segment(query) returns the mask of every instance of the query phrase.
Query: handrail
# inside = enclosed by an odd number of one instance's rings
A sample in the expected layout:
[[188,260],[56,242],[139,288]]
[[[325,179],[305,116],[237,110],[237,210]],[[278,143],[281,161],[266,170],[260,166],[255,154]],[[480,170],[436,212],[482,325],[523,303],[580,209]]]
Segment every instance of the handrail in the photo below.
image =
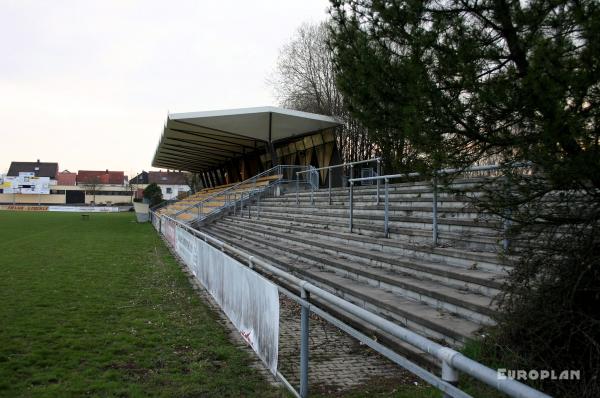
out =
[[[313,171],[318,171],[328,169],[332,169],[342,167],[352,166],[354,165],[367,163],[375,161],[381,161],[382,157],[377,157],[373,158],[364,160],[345,163],[331,166],[327,166],[313,169]],[[300,171],[302,172],[297,172],[297,174],[309,172],[307,171]]]
[[[468,172],[485,171],[497,170],[505,166],[501,164],[493,164],[491,165],[486,165],[472,166],[465,168],[449,168],[434,170],[433,173],[435,175],[452,174]],[[412,177],[418,177],[423,174],[415,171],[410,173],[406,173],[360,178],[352,178],[347,181],[352,182],[358,182],[363,181],[388,179]],[[527,167],[532,166],[532,162],[516,162],[508,165],[510,168]]]
[[164,200],[158,204],[149,208],[149,210],[155,211],[171,203],[177,202],[176,201],[169,199],[166,200]]
[[252,182],[251,180],[255,180],[269,173],[274,170],[280,168],[279,165],[271,168],[243,181],[237,183],[221,191],[215,193],[203,199],[199,202],[184,209],[176,213],[175,212],[175,216],[185,213],[192,209],[196,208],[200,206],[205,202],[213,199],[221,194],[226,193],[242,185]]
[[[433,193],[432,204],[432,245],[437,247],[439,235],[437,219],[437,209],[438,195],[437,182],[438,176],[449,174],[483,171],[488,171],[497,170],[505,166],[510,168],[529,167],[534,164],[531,162],[516,162],[503,165],[499,164],[472,166],[464,168],[449,168],[434,170],[432,182]],[[353,187],[355,182],[370,181],[376,180],[378,183],[376,197],[377,195],[377,204],[379,204],[379,181],[384,179],[384,234],[386,238],[389,237],[389,180],[398,178],[417,177],[422,176],[422,173],[416,172],[395,174],[371,177],[355,178],[349,179],[349,230],[352,234],[353,226]],[[504,230],[503,247],[504,251],[508,250],[510,243],[507,235],[509,224],[505,219],[503,226]]]
[[[469,358],[450,347],[444,346],[371,312],[285,271],[261,259],[251,255],[212,236],[191,227],[171,217],[164,215],[161,217],[173,222],[186,230],[223,250],[236,255],[247,260],[253,270],[258,266],[265,273],[277,276],[299,289],[302,293],[302,298],[296,301],[302,306],[303,310],[323,313],[330,322],[334,317],[310,303],[310,295],[316,296],[333,306],[359,318],[367,323],[384,331],[412,346],[431,355],[442,362],[442,375],[441,379],[419,367],[413,363],[380,344],[371,345],[377,351],[390,358],[394,357],[391,353],[403,359],[394,362],[399,364],[444,392],[453,397],[470,397],[454,385],[458,380],[458,370],[512,397],[527,398],[550,398],[549,396],[514,379],[498,377],[498,372],[480,363]],[[303,318],[301,334],[302,338],[301,357],[301,361],[308,361],[308,347],[303,345],[308,342],[308,321],[305,326]],[[301,366],[301,387],[308,382],[308,367]],[[336,319],[345,330],[352,329],[347,325]],[[277,285],[280,291],[287,292],[285,288]]]
[[[377,163],[377,176],[379,176],[381,172],[381,165],[382,157],[376,157],[374,158],[368,159],[346,163],[318,168],[312,169],[313,172],[323,170],[328,170],[328,192],[329,204],[331,204],[331,196],[332,184],[331,171],[336,168],[345,167],[350,166],[351,170],[350,175],[351,178],[353,175],[353,169],[354,165],[368,163],[376,161]],[[379,180],[377,180],[377,204],[379,204],[379,193],[380,185]],[[297,175],[308,172],[310,171],[304,171],[302,172],[297,172]],[[312,199],[312,192],[311,194],[311,202],[315,203]],[[298,197],[296,202],[299,203]]]
[[[202,212],[202,220],[206,219],[216,213],[220,212],[224,208],[229,208],[233,205],[234,213],[239,201],[243,206],[244,200],[248,203],[253,195],[259,194],[258,200],[260,201],[260,195],[264,191],[273,187],[274,185],[288,183],[295,180],[286,178],[286,173],[289,169],[306,168],[312,168],[312,166],[284,165],[277,165],[250,178],[232,185],[224,189],[214,193],[204,198],[198,202],[174,213],[174,217],[193,211],[199,208]],[[215,207],[207,213],[204,213],[204,206],[217,198],[225,198],[225,204],[222,206]],[[259,179],[268,175],[278,175],[282,177],[269,183],[262,187],[257,187],[256,185]],[[250,188],[238,194],[237,189],[247,186]],[[199,213],[195,220],[201,217]],[[234,201],[230,200],[232,195]]]

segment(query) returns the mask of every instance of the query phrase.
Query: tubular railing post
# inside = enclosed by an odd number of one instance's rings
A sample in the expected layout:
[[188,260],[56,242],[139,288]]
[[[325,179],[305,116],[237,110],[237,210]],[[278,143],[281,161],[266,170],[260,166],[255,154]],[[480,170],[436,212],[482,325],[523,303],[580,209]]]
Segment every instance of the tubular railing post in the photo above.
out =
[[354,166],[352,163],[350,166],[350,179],[354,178],[353,174],[353,170]]
[[[300,396],[304,398],[308,397],[309,391],[308,379],[309,357],[309,315],[310,309],[303,305],[301,308],[301,340],[300,363]],[[301,291],[301,298],[308,302],[310,298],[310,294],[302,286]]]
[[299,205],[299,172],[296,172],[296,204]]
[[[503,231],[503,239],[502,244],[504,253],[508,252],[510,245],[510,241],[508,235],[510,227],[510,222],[511,210],[508,204],[504,210],[505,215],[502,223]],[[510,190],[509,181],[507,180],[504,190],[507,197],[511,195]]]
[[328,189],[329,205],[333,204],[332,203],[331,197],[332,181],[332,168],[329,168],[328,171]]
[[[459,373],[457,369],[453,368],[450,362],[455,353],[454,351],[446,348],[441,348],[442,362],[442,380],[452,385],[457,386],[459,378]],[[452,396],[446,393],[442,396],[445,398],[451,398]]]
[[314,183],[313,185],[314,174],[312,173],[317,173],[317,177],[319,173],[311,170],[311,179],[310,183],[311,189],[311,203],[314,207],[315,202],[314,201]]
[[384,203],[384,235],[387,239],[389,236],[389,179],[385,177],[384,184],[384,196],[385,194]]
[[257,219],[260,219],[260,200],[261,192],[258,192],[257,201],[257,209],[256,211],[257,215]]
[[438,195],[438,179],[437,175],[434,170],[434,176],[432,180],[433,189],[432,208],[432,242],[433,246],[437,246],[438,242]]
[[[376,182],[376,204],[379,205],[380,201],[380,179],[377,179]],[[377,159],[377,167],[376,171],[378,178],[381,174],[381,163],[380,159]]]
[[353,186],[354,182],[350,180],[349,195],[349,227],[350,233],[352,233],[353,227]]
[[[508,252],[510,245],[510,241],[508,237],[508,231],[510,227],[510,221],[506,218],[505,217],[503,224],[503,236],[504,234],[503,243],[503,250],[506,254]],[[511,210],[507,209],[505,211],[507,215],[507,217],[510,217],[510,211]]]

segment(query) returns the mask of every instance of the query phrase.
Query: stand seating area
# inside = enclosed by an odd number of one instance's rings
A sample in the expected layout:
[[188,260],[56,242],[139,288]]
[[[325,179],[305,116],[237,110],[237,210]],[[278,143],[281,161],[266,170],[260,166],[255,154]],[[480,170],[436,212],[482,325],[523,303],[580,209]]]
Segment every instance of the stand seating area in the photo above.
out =
[[[347,188],[333,189],[331,205],[327,189],[315,191],[313,205],[310,192],[299,192],[299,204],[294,193],[261,199],[259,214],[255,205],[249,213],[227,214],[199,228],[211,235],[275,265],[356,304],[429,338],[454,347],[462,347],[468,340],[479,336],[482,326],[494,324],[497,309],[495,301],[507,272],[502,255],[502,221],[499,217],[479,212],[472,200],[483,193],[477,188],[482,179],[467,178],[454,181],[450,188],[438,194],[439,245],[432,246],[432,188],[428,182],[413,182],[389,185],[389,238],[384,237],[384,212],[383,191],[378,205],[375,200],[375,186],[359,186],[354,189],[353,201],[354,229],[349,232],[349,197]],[[337,313],[340,317],[369,334],[392,343],[407,355],[417,356],[422,354],[378,330],[370,330],[347,314]]]
[[166,215],[185,222],[191,222],[201,214],[207,214],[226,205],[226,199],[233,200],[238,200],[252,191],[263,189],[273,182],[281,178],[281,175],[274,175],[257,178],[256,181],[249,181],[223,185],[212,188],[205,188],[188,197],[159,209],[157,212],[160,215]]

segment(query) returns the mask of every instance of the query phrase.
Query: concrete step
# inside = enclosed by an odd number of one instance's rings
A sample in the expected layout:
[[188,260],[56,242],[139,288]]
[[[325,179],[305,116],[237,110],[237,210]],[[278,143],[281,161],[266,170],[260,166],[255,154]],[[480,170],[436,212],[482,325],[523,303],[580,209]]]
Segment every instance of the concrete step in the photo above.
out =
[[[471,232],[466,228],[450,231],[441,226],[438,230],[438,245],[443,246],[449,246],[477,251],[497,253],[500,249],[501,238],[495,230],[485,232],[479,231]],[[349,231],[348,220],[343,218],[325,220],[316,216],[312,217],[297,215],[290,212],[265,213],[261,205],[260,218],[268,221],[308,227],[345,233]],[[421,244],[431,245],[432,239],[432,227],[427,228],[396,226],[390,223],[389,232],[389,239],[415,244]],[[359,235],[380,238],[384,237],[383,224],[366,223],[359,221],[353,222],[353,233]],[[256,205],[252,210],[252,216],[257,217]]]
[[[308,245],[321,245],[335,252],[344,252],[356,257],[366,257],[372,263],[376,263],[377,258],[383,263],[401,258],[436,264],[442,264],[457,271],[468,270],[467,274],[481,271],[484,282],[493,278],[494,275],[498,275],[498,279],[502,279],[506,274],[506,267],[498,255],[484,252],[472,252],[454,248],[442,247],[432,247],[428,245],[417,245],[386,238],[379,238],[332,231],[327,229],[293,225],[264,219],[249,219],[237,216],[227,216],[221,221],[229,221],[249,227],[259,228],[272,234],[284,238],[292,238],[296,241],[304,242]],[[500,289],[500,283],[495,283],[487,286]]]
[[[451,192],[460,192],[468,194],[472,193],[476,195],[483,192],[482,186],[488,188],[492,185],[470,180],[462,183],[448,184],[438,184],[438,193]],[[424,183],[408,184],[389,184],[388,193],[415,193],[413,194],[432,192],[434,187],[428,182]],[[368,186],[354,185],[353,190],[355,194],[374,194],[378,191],[376,185]],[[314,190],[306,189],[300,189],[299,194],[311,195],[311,194],[320,194],[329,195],[329,191],[328,187],[323,187]],[[330,189],[332,195],[344,194],[348,194],[349,190],[349,186]],[[385,192],[384,184],[382,183],[379,189],[381,195]],[[288,192],[296,192],[295,187],[290,186]],[[500,186],[496,184],[495,186]]]
[[214,226],[207,226],[206,231],[212,235],[263,259],[273,264],[297,275],[345,299],[430,338],[452,346],[461,347],[468,339],[473,338],[480,328],[479,324],[446,312],[438,310],[420,302],[400,297],[396,294],[343,277],[334,273],[319,269],[313,265],[282,254],[269,247],[268,242],[259,243],[246,238],[230,234],[223,229],[215,230]]
[[[303,204],[280,203],[273,201],[260,201],[261,210],[268,211],[289,211],[292,207],[295,212],[303,214],[321,214],[334,215],[340,217],[349,217],[349,206],[337,205],[315,204],[317,205]],[[437,206],[438,218],[440,220],[448,218],[475,221],[485,220],[488,221],[500,221],[499,217],[489,214],[482,213],[478,209],[466,206],[456,207]],[[389,206],[388,213],[392,217],[396,216],[403,217],[413,217],[431,220],[433,215],[433,211],[431,207],[417,206],[405,206],[401,207]],[[362,216],[362,215],[378,217],[384,215],[384,205],[367,205],[362,204],[353,206],[353,216]]]
[[[318,297],[311,297],[311,303],[324,310],[338,319],[357,330],[370,337],[408,359],[433,372],[439,371],[441,363],[438,359],[404,342],[398,338],[374,326],[366,324],[359,318],[339,308],[333,306]],[[259,268],[255,268],[255,270],[284,288],[299,295],[297,286],[290,285],[288,281],[271,274],[265,272]],[[234,258],[243,264],[247,262],[247,258],[238,256],[234,254],[229,254]]]
[[[306,207],[266,206],[261,202],[260,207],[261,213],[283,213],[287,214],[291,213],[295,216],[314,216],[325,217],[331,220],[341,219],[349,221],[349,211],[345,209],[339,211]],[[445,217],[439,216],[437,221],[440,228],[446,226],[450,229],[452,226],[463,227],[467,227],[481,230],[477,232],[485,232],[491,229],[497,229],[501,228],[502,224],[500,220],[494,219],[487,215],[482,215],[471,219],[469,218]],[[402,215],[390,214],[388,220],[391,226],[393,223],[407,227],[413,226],[424,227],[432,225],[432,218],[430,213],[423,215]],[[353,212],[353,220],[358,220],[370,223],[379,223],[383,226],[384,218],[384,210],[372,212]],[[257,206],[254,202],[252,206]]]
[[[425,200],[430,201],[434,198],[431,190],[414,190],[412,191],[400,191],[388,192],[388,201],[400,200]],[[283,195],[291,200],[305,203],[311,201],[329,201],[330,196],[327,191],[320,191],[309,192],[299,192],[297,196],[294,191],[288,191]],[[464,200],[473,200],[485,194],[482,192],[438,192],[438,200],[453,200],[453,198]],[[358,191],[353,190],[353,200],[361,200],[367,202],[376,202],[376,190],[370,191]],[[349,191],[340,191],[335,193],[331,192],[331,201],[349,201]],[[380,189],[380,202],[384,202],[384,191]]]
[[[326,231],[321,232],[306,228],[291,226],[287,228],[266,223],[262,219],[259,223],[237,218],[228,218],[218,221],[222,223],[232,223],[237,224],[246,229],[251,229],[288,242],[302,244],[308,248],[317,247],[328,252],[333,255],[345,257],[373,267],[380,267],[403,273],[424,272],[420,276],[446,283],[455,279],[453,286],[462,289],[466,289],[492,297],[496,295],[507,272],[501,264],[490,262],[494,260],[483,256],[471,256],[460,251],[444,248],[436,248],[434,252],[431,248],[406,245],[385,239],[381,240],[346,234],[333,234]],[[478,265],[473,267],[474,263],[488,265],[483,267]],[[435,279],[429,276],[436,275]]]
[[[438,183],[438,190],[442,191],[443,190],[479,190],[482,185],[489,186],[492,184],[498,185],[496,178],[466,177],[468,178],[457,178],[451,181],[444,182],[441,179]],[[431,181],[427,180],[404,182],[390,182],[389,187],[390,191],[395,190],[401,190],[405,191],[423,189],[431,189],[432,185]],[[358,191],[366,190],[364,191],[376,190],[376,184],[375,182],[371,185],[363,185],[357,182],[354,186],[354,189]],[[348,185],[344,187],[332,187],[332,192],[344,191],[348,191]],[[322,187],[317,191],[328,191],[328,187]],[[384,182],[380,181],[380,190],[383,190]]]
[[[428,305],[463,317],[479,324],[488,325],[496,324],[492,317],[497,315],[492,302],[492,298],[464,289],[459,289],[417,277],[413,275],[395,272],[388,269],[367,265],[338,256],[334,256],[315,247],[308,251],[305,246],[292,244],[280,241],[268,236],[270,248],[292,258],[296,261],[303,261],[308,262],[321,269],[334,272],[339,275],[394,293],[402,297],[422,302]],[[257,243],[264,243],[265,235],[248,228],[239,228],[231,224],[223,224],[219,223],[211,226],[211,229]]]
[[[390,208],[410,208],[411,206],[432,208],[432,197],[415,197],[389,196],[388,201]],[[438,208],[444,207],[449,208],[472,206],[473,199],[467,197],[454,195],[438,196]],[[329,206],[340,206],[349,207],[349,196],[332,197],[331,204],[327,196],[314,197],[314,205]],[[383,209],[384,203],[383,196],[378,205],[374,196],[353,196],[353,205],[355,208],[361,206],[379,206]],[[285,204],[291,206],[297,206],[296,196],[290,194],[274,197],[261,199],[266,203],[270,203]],[[298,203],[302,205],[311,205],[310,198],[303,198]]]
[[[472,236],[483,236],[499,241],[499,234],[501,223],[493,221],[487,222],[442,218],[438,218],[438,232],[442,233]],[[337,225],[345,225],[348,231],[349,225],[349,217],[344,215],[338,215],[322,214],[317,212],[305,213],[297,212],[292,209],[279,208],[275,209],[266,209],[260,206],[260,217],[287,220],[291,222],[298,222]],[[431,219],[405,216],[390,216],[388,224],[391,233],[401,235],[403,230],[415,230],[419,229],[431,233],[432,225]],[[384,215],[353,215],[353,232],[362,233],[379,236],[384,233]],[[255,205],[252,212],[256,213]]]

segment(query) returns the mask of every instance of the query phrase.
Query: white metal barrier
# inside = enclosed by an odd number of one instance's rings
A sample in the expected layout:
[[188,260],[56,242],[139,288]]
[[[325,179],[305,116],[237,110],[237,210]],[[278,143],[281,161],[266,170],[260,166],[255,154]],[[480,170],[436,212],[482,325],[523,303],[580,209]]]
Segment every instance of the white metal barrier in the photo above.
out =
[[255,272],[208,243],[186,226],[172,219],[162,217],[160,223],[164,226],[165,238],[195,277],[211,295],[243,337],[275,376],[277,372],[279,325],[279,296],[277,286],[261,275]]
[[[261,353],[253,346],[258,355],[296,397],[308,397],[309,347],[309,312],[313,312],[420,378],[444,393],[445,397],[467,398],[472,397],[456,386],[460,371],[512,397],[525,398],[548,398],[549,396],[515,380],[507,378],[499,378],[497,372],[469,358],[449,347],[445,347],[414,332],[366,310],[245,252],[167,216],[160,217],[153,213],[153,224],[180,255],[186,264],[190,263],[194,264],[195,274],[208,281],[203,284],[214,297],[223,294],[218,304],[239,300],[257,300],[260,304],[252,305],[252,311],[259,311],[265,303],[263,298],[253,295],[247,296],[245,291],[237,297],[236,284],[230,284],[228,269],[230,259],[226,253],[245,259],[248,263],[249,269],[238,262],[236,266],[245,268],[249,274],[255,271],[281,279],[298,290],[300,294],[295,293],[278,284],[276,285],[266,280],[258,282],[248,282],[248,286],[265,284],[261,294],[265,292],[273,297],[273,287],[301,305],[300,390],[296,390],[272,364],[266,360],[273,353],[271,344],[275,344],[273,338],[267,343],[261,343],[265,338],[256,326],[254,340],[259,342],[259,347],[271,347]],[[344,311],[432,356],[441,362],[441,377],[421,367],[348,325],[312,303],[311,295],[317,297],[332,307]],[[213,285],[210,280],[221,282],[222,293],[214,293],[210,290]],[[209,253],[205,245],[210,245],[212,249],[209,254],[194,258],[192,252],[199,253],[204,250]],[[188,243],[177,242],[178,231],[184,231]],[[191,235],[195,242],[203,242],[202,249],[193,248]],[[232,310],[224,308],[224,312],[233,320],[230,315]],[[236,305],[233,314],[239,312],[241,307]],[[240,278],[246,278],[250,281],[250,277],[244,273]],[[263,319],[273,319],[274,313]],[[274,311],[274,304],[268,304],[270,309]],[[154,223],[154,218],[159,218],[158,222]],[[242,275],[242,271],[236,271]]]

